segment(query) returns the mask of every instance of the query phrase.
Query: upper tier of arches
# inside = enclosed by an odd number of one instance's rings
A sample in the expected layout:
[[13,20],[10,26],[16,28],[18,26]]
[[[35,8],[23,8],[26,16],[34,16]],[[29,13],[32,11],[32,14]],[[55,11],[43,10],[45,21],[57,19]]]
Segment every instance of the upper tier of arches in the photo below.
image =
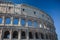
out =
[[49,22],[53,24],[54,24],[54,22],[52,18],[46,13],[43,11],[39,9],[26,4],[13,4],[5,3],[7,4],[3,3],[0,3],[0,13],[7,13],[14,14],[18,14],[22,15],[35,17],[40,19],[40,18]]

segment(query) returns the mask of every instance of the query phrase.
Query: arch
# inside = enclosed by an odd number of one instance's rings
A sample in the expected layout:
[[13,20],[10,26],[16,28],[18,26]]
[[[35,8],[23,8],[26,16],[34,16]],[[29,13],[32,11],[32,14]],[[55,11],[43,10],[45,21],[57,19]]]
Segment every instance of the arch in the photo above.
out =
[[36,31],[35,35],[36,39],[39,39],[38,33]]
[[28,20],[28,26],[32,26],[32,21],[30,20]]
[[26,19],[21,19],[21,25],[24,26],[25,26],[26,21],[24,20]]
[[46,33],[46,39],[48,39],[48,35]]
[[18,32],[16,31],[14,31],[12,35],[12,38],[16,38],[17,40],[18,36]]
[[26,38],[26,35],[25,31],[21,31],[21,38],[24,39]]
[[32,32],[29,32],[29,39],[33,39],[33,35]]
[[5,31],[4,34],[4,38],[9,38],[10,36],[10,32],[9,31]]
[[16,25],[18,25],[19,19],[18,18],[14,18],[13,20],[13,24]]
[[6,25],[7,24],[10,24],[11,22],[11,20],[8,16],[5,20]]
[[34,21],[34,27],[37,27],[38,25],[37,21]]
[[41,39],[44,39],[44,34],[40,33],[41,37]]

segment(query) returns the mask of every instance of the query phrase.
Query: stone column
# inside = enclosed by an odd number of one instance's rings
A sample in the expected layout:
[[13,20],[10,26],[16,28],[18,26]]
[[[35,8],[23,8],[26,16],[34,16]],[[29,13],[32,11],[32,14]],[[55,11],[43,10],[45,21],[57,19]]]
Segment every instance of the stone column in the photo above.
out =
[[41,40],[41,33],[39,33],[39,36],[40,40]]
[[4,15],[3,18],[2,24],[4,24]]
[[0,30],[0,40],[4,39],[3,38],[3,32],[1,28]]
[[41,26],[43,29],[44,31],[44,26],[43,21],[39,24],[41,24]]
[[11,17],[11,27],[13,24],[13,17]]
[[38,21],[38,26],[40,29],[40,23]]
[[46,34],[44,32],[44,39],[46,39]]
[[1,28],[1,40],[5,39],[4,38],[4,30],[5,29]]
[[21,18],[19,18],[19,21],[18,26],[21,26]]
[[27,34],[27,40],[29,40],[29,30],[28,28],[26,32]]
[[10,31],[10,40],[12,40],[12,28]]
[[28,22],[26,20],[26,27],[28,27]]
[[38,39],[40,39],[40,36],[38,31]]
[[21,40],[21,30],[19,30],[18,35],[18,40]]
[[34,29],[34,21],[32,19],[32,26]]
[[36,39],[35,36],[35,31],[33,32],[34,38],[34,40]]
[[49,33],[48,35],[48,40],[49,38]]
[[42,20],[42,23],[43,30],[44,34],[43,32],[44,35],[44,39],[46,39],[46,35],[44,27],[44,24]]

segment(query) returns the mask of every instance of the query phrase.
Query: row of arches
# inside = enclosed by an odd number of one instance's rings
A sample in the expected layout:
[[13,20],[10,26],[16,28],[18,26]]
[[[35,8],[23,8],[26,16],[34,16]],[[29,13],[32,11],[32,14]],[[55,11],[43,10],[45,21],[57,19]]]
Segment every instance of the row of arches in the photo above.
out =
[[[13,18],[13,22],[10,17],[6,17],[4,20],[5,20],[5,24],[11,24],[11,20],[14,25],[18,25],[19,23],[20,20],[20,24],[23,26],[27,25],[26,24],[26,20],[23,18],[19,20],[19,18]],[[33,20],[28,20],[28,22],[27,20],[28,26],[32,26],[33,23],[33,27],[34,26],[37,27],[38,26],[38,22],[36,20],[33,22],[31,21]],[[0,17],[0,24],[2,24],[3,20],[3,19],[4,18]]]
[[[2,38],[10,38],[10,32],[9,31],[5,31],[4,33],[4,37]],[[16,31],[15,30],[12,34],[12,38],[18,38],[18,32]]]
[[[3,38],[8,39],[10,38],[10,32],[9,31],[5,31],[4,34]],[[18,31],[14,31],[12,34],[12,38],[14,39],[18,39]],[[23,31],[21,31],[21,38],[24,39],[26,38],[26,33]]]
[[[4,33],[4,37],[2,38],[8,38],[9,40],[10,36],[10,32],[9,31],[5,31]],[[15,30],[12,34],[12,38],[18,39],[18,32],[16,31]],[[21,39],[26,39],[26,35],[27,35],[25,31],[21,31]],[[32,39],[33,39],[33,35],[32,32],[29,32],[29,38]],[[38,40],[39,36],[38,38],[38,33],[36,31],[35,36]]]
[[[43,23],[38,23],[37,20],[31,21],[33,20],[27,20],[27,21],[23,18],[21,19],[17,18],[13,18],[13,22],[10,17],[6,17],[4,20],[5,20],[5,24],[11,24],[11,20],[13,25],[20,25],[21,24],[21,26],[26,26],[27,25],[29,27],[38,27],[43,28],[54,31],[52,30],[53,28],[48,24],[47,26],[46,23],[44,24],[45,23],[41,24]],[[0,16],[0,23],[1,25],[3,21],[4,23],[2,16],[1,18]],[[48,25],[49,25],[49,26],[48,27]],[[19,24],[19,23],[20,23],[20,24]]]
[[[38,39],[41,37],[41,39],[44,39],[44,34],[42,33],[41,32],[39,36],[37,31],[36,33],[35,31],[34,35],[32,32],[29,32],[29,37],[28,35],[29,39],[33,39],[35,34],[35,38]],[[12,34],[12,39],[18,39],[18,35],[19,37],[18,32],[19,31],[13,31]],[[10,37],[10,32],[9,31],[5,31],[4,34],[3,38],[5,39],[9,39]],[[21,39],[26,39],[26,37],[27,33],[25,31],[21,31]],[[49,39],[47,34],[46,36],[45,34],[47,40],[48,39]]]

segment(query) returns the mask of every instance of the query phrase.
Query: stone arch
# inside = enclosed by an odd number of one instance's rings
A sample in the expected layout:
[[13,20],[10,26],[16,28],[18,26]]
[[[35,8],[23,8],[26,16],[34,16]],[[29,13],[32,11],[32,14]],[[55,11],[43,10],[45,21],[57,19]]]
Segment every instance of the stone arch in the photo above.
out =
[[39,39],[38,33],[36,31],[35,35],[36,39]]
[[5,31],[4,34],[4,38],[9,38],[10,36],[10,32],[9,31]]
[[18,36],[18,32],[17,31],[13,31],[12,36],[12,38],[16,38],[17,40]]
[[24,39],[26,38],[26,32],[25,31],[21,31],[21,38]]
[[33,35],[32,32],[29,32],[29,39],[33,39]]
[[44,39],[44,34],[42,33],[40,33],[41,37],[41,39]]

